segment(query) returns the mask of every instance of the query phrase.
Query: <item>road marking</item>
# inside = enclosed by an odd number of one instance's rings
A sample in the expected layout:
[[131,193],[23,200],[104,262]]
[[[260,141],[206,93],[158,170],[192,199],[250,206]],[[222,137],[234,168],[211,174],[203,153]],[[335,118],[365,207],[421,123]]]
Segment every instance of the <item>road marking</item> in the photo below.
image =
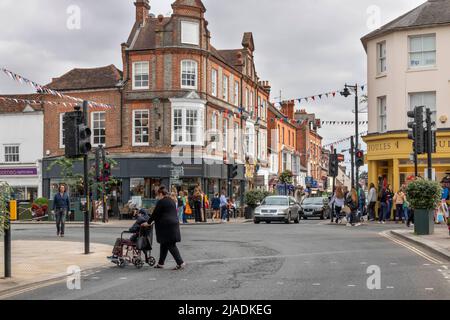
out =
[[394,287],[392,286],[387,286],[387,289],[394,289]]
[[422,264],[425,266],[430,266],[430,264]]
[[442,262],[430,256],[424,252],[407,243],[397,239],[387,233],[390,231],[384,231],[379,233],[379,235],[383,236],[388,239],[406,248],[422,257],[431,262],[435,264],[441,264],[442,266]]
[[320,283],[313,283],[315,284],[311,284],[314,286],[320,286]]
[[347,286],[349,287],[356,287],[356,285],[351,284],[349,285]]
[[121,277],[120,280],[127,280],[127,277]]
[[101,278],[97,277],[93,277],[90,279],[95,280],[99,280]]
[[214,283],[218,282],[218,280],[211,280],[211,282],[215,282]]
[[426,291],[434,291],[434,288],[425,288]]
[[367,262],[362,262],[359,264],[363,265],[367,265]]
[[156,278],[150,278],[149,281],[156,281]]

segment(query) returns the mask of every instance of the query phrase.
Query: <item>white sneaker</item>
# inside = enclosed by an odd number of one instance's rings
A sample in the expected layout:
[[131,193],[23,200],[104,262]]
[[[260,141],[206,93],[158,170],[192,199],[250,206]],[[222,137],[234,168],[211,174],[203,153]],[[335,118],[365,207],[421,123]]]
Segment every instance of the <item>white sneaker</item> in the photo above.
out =
[[384,221],[380,222],[383,224],[386,224],[386,222]]
[[362,225],[360,224],[362,223],[358,223],[354,226],[358,226],[357,227]]
[[353,226],[349,223],[347,223],[346,226],[348,227]]

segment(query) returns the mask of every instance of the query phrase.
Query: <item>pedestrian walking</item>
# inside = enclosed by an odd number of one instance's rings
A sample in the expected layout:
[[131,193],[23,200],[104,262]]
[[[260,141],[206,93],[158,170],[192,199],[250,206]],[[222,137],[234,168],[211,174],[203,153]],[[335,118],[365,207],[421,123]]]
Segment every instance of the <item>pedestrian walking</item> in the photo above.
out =
[[181,242],[181,236],[176,207],[175,202],[170,198],[166,188],[162,186],[158,190],[158,201],[154,210],[147,224],[142,225],[147,226],[153,222],[155,223],[156,239],[160,246],[160,258],[158,263],[155,268],[159,269],[163,269],[164,267],[168,252],[170,252],[178,265],[172,270],[179,270],[184,269],[186,265],[181,256],[176,244]]
[[388,185],[386,191],[387,194],[386,194],[388,206],[388,215],[386,218],[387,221],[390,221],[392,216],[393,205],[393,201],[394,193],[393,194],[391,185]]
[[331,200],[329,205],[332,207],[334,204],[334,213],[336,220],[336,224],[340,223],[341,219],[340,218],[341,211],[345,204],[345,198],[343,190],[341,186],[338,186]]
[[394,204],[395,202],[396,209],[396,213],[394,219],[397,222],[395,223],[401,222],[403,221],[404,211],[404,204],[406,200],[406,196],[402,188],[394,195],[393,200]]
[[53,205],[53,212],[52,212],[55,216],[57,231],[57,236],[64,237],[65,231],[65,227],[66,217],[70,209],[70,199],[67,193],[65,185],[60,185],[58,193],[54,196]]
[[228,203],[227,198],[225,195],[225,190],[223,190],[220,199],[221,217],[222,222],[227,222],[228,212]]
[[216,219],[220,219],[220,209],[221,205],[219,193],[216,193],[213,199],[212,200],[211,206],[213,210],[213,223]]
[[391,215],[387,213],[389,212],[388,209],[389,206],[388,201],[388,192],[386,188],[383,188],[381,192],[380,201],[380,207],[381,209],[379,217],[379,223],[385,224],[387,218]]
[[180,191],[177,198],[177,207],[179,223],[185,223],[184,211],[185,209],[184,192],[182,191]]
[[356,215],[359,207],[358,202],[358,196],[357,192],[355,188],[352,188],[347,197],[345,205],[350,209],[350,212],[348,221],[347,226],[355,226],[356,224]]
[[376,188],[375,187],[374,183],[371,183],[369,188],[368,199],[368,217],[370,221],[375,221],[375,208],[378,197]]
[[366,196],[363,188],[359,188],[358,193],[358,201],[359,207],[358,211],[357,222],[359,223],[363,222],[363,218],[366,214]]
[[202,196],[201,192],[197,187],[194,191],[193,200],[194,208],[194,212],[195,222],[197,223],[202,221]]

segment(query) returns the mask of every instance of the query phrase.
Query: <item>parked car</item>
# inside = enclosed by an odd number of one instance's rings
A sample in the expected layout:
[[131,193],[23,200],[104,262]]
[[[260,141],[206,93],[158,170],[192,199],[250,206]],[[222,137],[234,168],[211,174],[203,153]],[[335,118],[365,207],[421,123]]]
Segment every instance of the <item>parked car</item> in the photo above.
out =
[[305,198],[302,202],[300,206],[300,213],[302,217],[306,220],[313,217],[318,217],[322,220],[330,218],[331,214],[331,209],[329,206],[329,199],[324,197],[308,197],[310,198]]
[[265,198],[262,202],[260,206],[255,209],[254,219],[254,223],[258,224],[261,222],[271,223],[273,221],[284,222],[288,225],[292,220],[296,224],[300,222],[300,206],[298,202],[293,197],[287,196],[270,196]]

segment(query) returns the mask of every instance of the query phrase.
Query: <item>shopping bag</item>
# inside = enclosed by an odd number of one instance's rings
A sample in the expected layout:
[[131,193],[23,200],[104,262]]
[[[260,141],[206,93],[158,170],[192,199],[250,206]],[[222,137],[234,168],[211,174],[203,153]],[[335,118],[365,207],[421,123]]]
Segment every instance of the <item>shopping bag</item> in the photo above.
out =
[[192,215],[192,209],[189,203],[189,202],[186,203],[185,214],[188,215]]

